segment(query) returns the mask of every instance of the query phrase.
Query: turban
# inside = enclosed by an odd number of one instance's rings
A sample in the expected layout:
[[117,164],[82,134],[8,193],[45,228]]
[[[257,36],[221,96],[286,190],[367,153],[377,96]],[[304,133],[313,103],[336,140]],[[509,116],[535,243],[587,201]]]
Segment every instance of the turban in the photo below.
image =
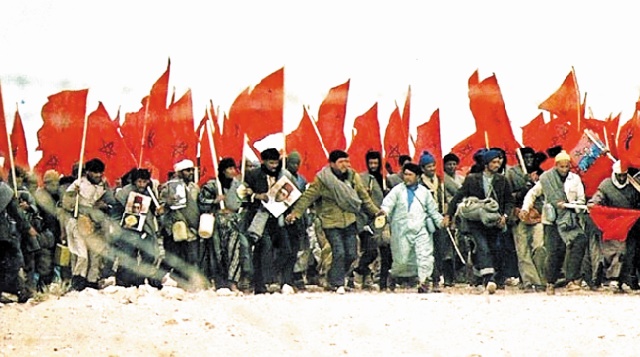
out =
[[422,166],[430,164],[435,163],[435,159],[432,154],[427,151],[424,151],[420,158],[419,162],[419,166],[423,167]]

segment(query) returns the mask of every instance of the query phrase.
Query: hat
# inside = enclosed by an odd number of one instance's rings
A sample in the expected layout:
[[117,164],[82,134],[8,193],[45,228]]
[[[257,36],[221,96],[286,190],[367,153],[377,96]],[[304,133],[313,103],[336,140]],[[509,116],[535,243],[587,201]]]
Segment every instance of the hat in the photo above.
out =
[[420,167],[430,164],[435,163],[435,159],[433,155],[427,151],[423,151],[423,153],[420,158],[419,161],[419,166],[422,166]]
[[406,170],[408,170],[416,174],[416,175],[420,175],[421,173],[420,165],[419,167],[417,164],[409,162],[408,162],[403,165],[403,171]]
[[343,158],[348,158],[349,156],[347,153],[341,150],[333,150],[329,155],[329,162],[335,163],[336,162],[340,159]]
[[291,151],[287,157],[287,162],[291,163],[292,164],[298,164],[301,162],[301,158],[300,154],[296,151]]
[[474,153],[473,158],[474,161],[479,164],[483,164],[483,155],[489,150],[485,148],[480,148],[482,149],[479,149]]
[[61,176],[60,173],[55,170],[51,169],[45,172],[43,176],[43,182],[46,183],[59,181]]
[[558,146],[551,147],[545,150],[548,156],[549,157],[554,157],[559,154],[562,150],[562,146],[558,145]]
[[526,154],[535,155],[535,150],[530,147],[524,147],[520,148],[520,153],[524,156]]
[[614,174],[623,174],[627,173],[627,169],[625,166],[623,169],[620,159],[613,164],[612,169]]
[[403,165],[406,161],[410,161],[412,160],[411,156],[404,154],[399,156],[398,161],[399,165]]
[[560,153],[555,156],[555,161],[556,163],[562,161],[570,161],[571,159],[570,155],[564,150],[563,149]]
[[495,149],[490,149],[492,150],[488,150],[482,154],[482,160],[484,164],[485,165],[489,164],[491,161],[501,156],[501,152]]
[[184,159],[184,160],[178,162],[173,165],[173,169],[176,173],[181,171],[184,170],[194,168],[194,162],[188,159]]
[[443,162],[445,163],[453,161],[457,163],[461,162],[460,161],[459,157],[453,153],[449,153],[443,157]]
[[270,160],[280,160],[280,154],[277,149],[273,148],[269,148],[261,152],[261,160],[265,161]]

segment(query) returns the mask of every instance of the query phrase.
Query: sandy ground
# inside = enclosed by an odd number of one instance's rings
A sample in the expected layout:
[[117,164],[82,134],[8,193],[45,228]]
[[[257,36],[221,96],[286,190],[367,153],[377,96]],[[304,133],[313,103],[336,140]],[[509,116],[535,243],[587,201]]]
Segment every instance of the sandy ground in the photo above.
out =
[[365,356],[425,355],[436,356],[637,356],[640,343],[638,295],[584,291],[566,294],[560,288],[555,296],[521,293],[515,288],[499,291],[494,295],[473,294],[467,287],[460,287],[441,293],[419,294],[406,290],[387,293],[356,291],[342,295],[326,292],[303,292],[292,295],[283,294],[234,296],[217,293],[213,290],[190,293],[169,286],[160,291],[147,287],[125,289],[112,286],[100,291],[89,289],[60,296],[50,295],[24,304],[8,303],[0,306],[0,356],[211,356],[215,355],[326,356],[350,355]]

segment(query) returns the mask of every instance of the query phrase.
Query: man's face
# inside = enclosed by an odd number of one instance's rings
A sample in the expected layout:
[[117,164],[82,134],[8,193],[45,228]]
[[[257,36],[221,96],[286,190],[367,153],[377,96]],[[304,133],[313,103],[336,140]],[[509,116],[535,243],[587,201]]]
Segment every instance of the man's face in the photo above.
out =
[[194,168],[190,168],[182,170],[178,173],[179,178],[180,178],[186,183],[188,183],[193,182],[194,178]]
[[285,201],[288,197],[289,196],[289,192],[283,187],[279,189],[275,196],[275,201],[277,202],[281,202]]
[[99,184],[103,179],[103,172],[96,172],[88,171],[86,175],[87,179],[93,184]]
[[535,158],[533,154],[529,153],[525,153],[523,156],[524,163],[526,167],[532,167],[534,164],[534,160]]
[[141,193],[145,191],[149,183],[149,180],[147,179],[139,178],[134,181],[134,184],[137,192]]
[[418,177],[413,171],[408,170],[404,170],[403,173],[403,179],[404,183],[408,186],[411,186],[417,183]]
[[44,187],[47,192],[53,195],[53,194],[57,194],[59,189],[59,181],[57,180],[51,180],[49,181],[45,181],[44,183]]
[[225,169],[223,173],[224,173],[225,177],[229,178],[230,179],[236,176],[237,175],[237,171],[236,167],[229,167]]
[[297,174],[298,171],[300,166],[300,162],[298,161],[287,161],[287,170],[293,174]]
[[423,165],[422,168],[423,171],[426,176],[432,178],[435,174],[436,165],[435,163],[431,163],[429,164]]
[[571,162],[567,160],[563,160],[558,162],[555,164],[556,169],[561,176],[563,177],[567,176],[571,168]]
[[627,180],[627,173],[619,173],[621,174],[616,173],[615,176],[616,176],[616,180],[621,184],[624,184]]
[[350,167],[350,161],[348,157],[346,158],[341,158],[339,159],[335,162],[331,162],[330,165],[333,169],[343,174],[347,172]]
[[376,158],[377,159],[369,159],[367,162],[368,170],[371,172],[375,172],[379,171],[380,167],[380,160]]
[[489,163],[485,165],[485,168],[488,172],[493,173],[497,173],[499,170],[502,164],[502,159],[499,157],[495,157],[497,158],[492,159]]
[[454,161],[449,161],[444,164],[444,171],[448,174],[452,176],[456,174],[455,173],[458,164]]
[[269,172],[276,172],[280,162],[279,160],[265,160],[264,159],[263,164]]

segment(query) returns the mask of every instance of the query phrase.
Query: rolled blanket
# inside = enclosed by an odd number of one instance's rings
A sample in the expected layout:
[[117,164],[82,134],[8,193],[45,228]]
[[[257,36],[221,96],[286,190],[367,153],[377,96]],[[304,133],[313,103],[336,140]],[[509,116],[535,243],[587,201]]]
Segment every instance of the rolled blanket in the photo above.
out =
[[247,230],[248,235],[250,236],[254,243],[258,241],[262,236],[268,220],[270,213],[264,209],[259,209],[256,213],[252,220],[250,225]]
[[458,206],[457,214],[464,219],[471,221],[479,221],[488,227],[493,227],[497,226],[501,218],[501,215],[499,211],[499,204],[492,198],[481,199],[471,196],[464,199]]

